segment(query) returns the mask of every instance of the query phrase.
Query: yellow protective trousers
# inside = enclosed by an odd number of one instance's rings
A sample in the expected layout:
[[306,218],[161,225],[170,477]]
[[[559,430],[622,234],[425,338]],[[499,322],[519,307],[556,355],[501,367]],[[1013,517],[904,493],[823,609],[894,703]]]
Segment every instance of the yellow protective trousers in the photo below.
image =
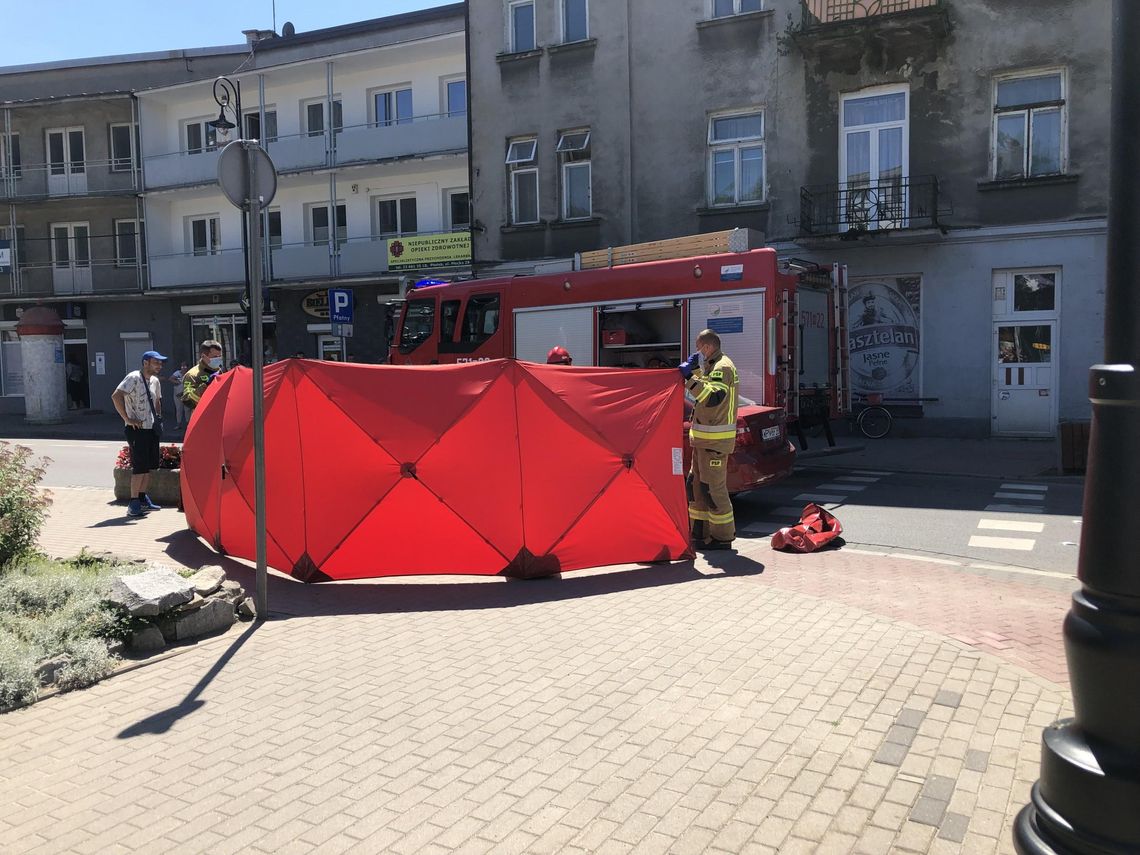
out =
[[[728,453],[702,448],[694,448],[690,472],[688,478],[690,523],[696,537],[706,541],[710,538],[722,542],[732,542],[735,537],[735,524],[733,510],[726,483]],[[703,539],[699,534],[702,527],[699,523],[703,523]]]

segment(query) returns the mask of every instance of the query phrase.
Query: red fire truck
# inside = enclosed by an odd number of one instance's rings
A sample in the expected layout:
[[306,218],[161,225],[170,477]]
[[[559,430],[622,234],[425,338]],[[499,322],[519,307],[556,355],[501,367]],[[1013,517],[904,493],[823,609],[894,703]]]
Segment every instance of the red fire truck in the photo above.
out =
[[705,327],[717,332],[739,371],[741,400],[736,451],[730,459],[728,478],[730,492],[743,492],[790,475],[796,454],[787,432],[800,416],[803,402],[805,419],[834,417],[845,410],[845,269],[837,265],[827,271],[810,264],[780,265],[773,248],[747,248],[756,241],[755,232],[736,230],[596,251],[576,256],[572,270],[501,278],[476,279],[416,288],[389,307],[396,315],[390,358],[392,364],[440,364],[510,357],[543,363],[550,348],[558,344],[570,351],[575,365],[641,368],[676,366],[694,347],[695,336]]

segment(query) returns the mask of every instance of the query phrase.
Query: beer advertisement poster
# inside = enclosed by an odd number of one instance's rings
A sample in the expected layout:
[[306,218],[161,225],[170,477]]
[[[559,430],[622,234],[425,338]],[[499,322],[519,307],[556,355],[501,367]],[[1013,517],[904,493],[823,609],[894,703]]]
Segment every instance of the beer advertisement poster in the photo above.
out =
[[922,397],[921,380],[921,276],[895,276],[891,277],[853,277],[849,282],[848,298],[850,378],[852,391],[857,397],[876,392],[887,398],[902,398],[915,399]]

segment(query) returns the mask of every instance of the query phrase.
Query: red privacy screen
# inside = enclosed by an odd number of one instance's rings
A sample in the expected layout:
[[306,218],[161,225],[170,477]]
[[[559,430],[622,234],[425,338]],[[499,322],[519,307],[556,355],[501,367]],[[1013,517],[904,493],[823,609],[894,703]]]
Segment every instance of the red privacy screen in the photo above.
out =
[[[446,366],[394,367],[287,359],[264,368],[268,564],[305,582],[416,574],[468,574],[531,577],[602,565],[691,557],[681,460],[683,390],[673,371],[574,368],[501,360]],[[183,502],[189,526],[221,552],[253,560],[255,556],[252,371],[237,367],[210,384],[185,435],[182,469]]]

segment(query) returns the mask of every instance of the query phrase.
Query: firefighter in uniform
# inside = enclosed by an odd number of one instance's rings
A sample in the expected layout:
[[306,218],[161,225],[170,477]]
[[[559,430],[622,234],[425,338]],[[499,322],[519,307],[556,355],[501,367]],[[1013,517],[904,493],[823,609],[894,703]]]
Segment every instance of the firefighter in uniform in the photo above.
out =
[[731,549],[735,534],[734,514],[726,483],[728,457],[735,448],[737,425],[737,401],[738,373],[732,361],[721,352],[721,340],[715,331],[705,329],[696,338],[697,351],[679,366],[687,390],[695,401],[689,436],[692,450],[692,461],[687,483],[691,529],[694,546],[706,549]]

